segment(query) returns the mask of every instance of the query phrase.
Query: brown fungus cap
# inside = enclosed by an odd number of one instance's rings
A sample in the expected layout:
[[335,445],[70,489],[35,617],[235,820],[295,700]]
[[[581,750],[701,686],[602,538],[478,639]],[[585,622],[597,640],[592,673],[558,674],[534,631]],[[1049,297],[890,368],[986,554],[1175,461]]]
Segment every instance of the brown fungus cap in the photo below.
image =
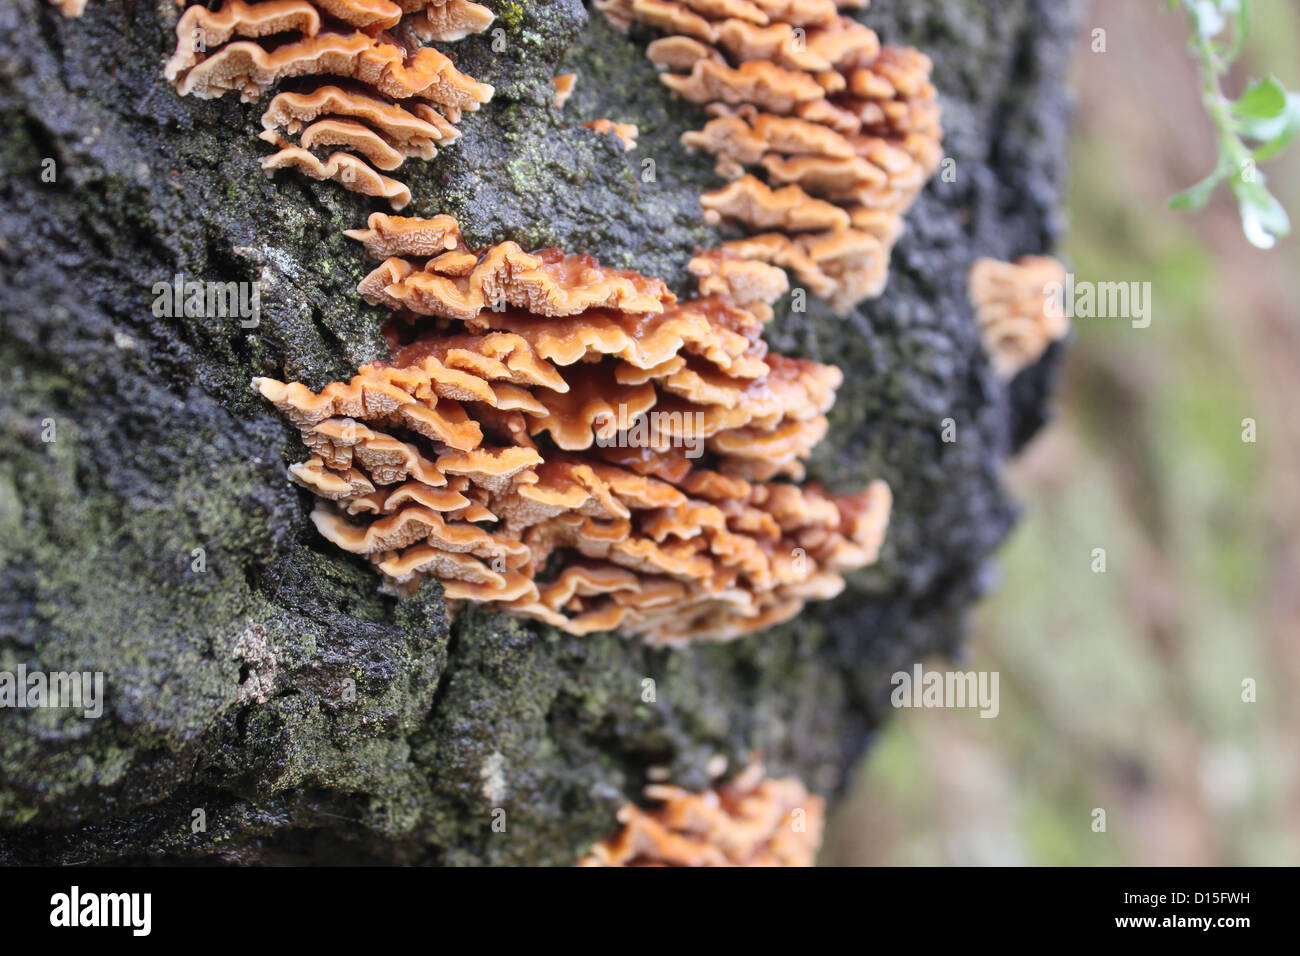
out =
[[647,47],[647,56],[658,69],[680,72],[690,72],[695,62],[708,59],[725,66],[726,60],[714,47],[693,38],[681,35],[664,37],[651,42]]
[[757,260],[746,259],[725,249],[717,249],[694,257],[687,267],[696,278],[699,293],[704,296],[722,296],[730,299],[742,307],[757,302],[770,303],[789,290],[789,284],[785,273],[780,269]]
[[568,316],[604,306],[634,313],[658,313],[676,300],[663,283],[634,273],[602,267],[590,256],[562,254],[555,250],[544,250],[536,256],[525,252],[514,242],[503,242],[478,253],[478,264],[467,276],[447,276],[390,260],[367,276],[358,287],[368,302],[415,313],[463,320],[478,328],[488,327],[493,307],[511,305],[544,316]]
[[398,106],[366,93],[328,85],[307,93],[283,92],[275,95],[261,119],[264,130],[284,129],[291,134],[299,134],[304,123],[310,123],[320,117],[347,117],[366,123],[371,129],[408,156],[430,159],[436,155],[436,145],[447,140],[444,130],[415,116]]
[[[383,138],[365,125],[354,120],[326,118],[312,123],[302,130],[299,140],[302,148],[313,149],[334,146],[344,146],[368,160],[380,170],[391,171],[401,166],[405,158],[404,154],[392,146]],[[262,137],[266,138],[267,134],[263,132]]]
[[706,123],[702,130],[683,134],[681,141],[690,148],[702,149],[745,166],[756,165],[768,154],[849,158],[856,155],[855,147],[848,139],[824,125],[797,118],[761,113],[749,113],[717,117]]
[[409,54],[398,46],[362,33],[321,32],[267,48],[248,40],[232,42],[209,54],[176,78],[178,93],[209,98],[238,90],[246,101],[254,100],[281,78],[325,74],[360,80],[387,96],[399,99],[417,97],[440,106],[474,110],[491,98],[493,89],[459,72],[445,55],[428,46]]
[[716,222],[727,218],[756,230],[778,229],[790,232],[802,232],[844,228],[850,224],[847,212],[831,203],[814,198],[798,186],[788,186],[775,190],[753,176],[746,175],[722,188],[703,195],[700,200],[707,220]]
[[363,160],[347,152],[334,152],[323,162],[305,148],[288,146],[263,159],[260,166],[270,174],[277,169],[293,168],[317,180],[332,180],[343,183],[352,191],[366,195],[387,198],[395,210],[410,204],[411,192],[404,184],[378,173]]
[[486,6],[466,0],[443,0],[430,3],[421,10],[414,12],[408,21],[416,35],[427,41],[450,42],[485,31],[493,22],[496,16]]
[[176,29],[178,40],[177,50],[164,66],[164,75],[171,83],[199,62],[198,40],[202,39],[204,50],[221,45],[234,36],[254,38],[289,32],[298,32],[306,36],[314,36],[320,31],[322,19],[317,7],[305,0],[272,0],[268,2],[251,4],[238,0],[226,0],[218,10],[213,11],[200,4],[188,7],[179,19]]
[[333,17],[353,26],[387,28],[396,26],[406,6],[394,3],[389,0],[312,0],[322,11]]
[[595,7],[602,11],[611,24],[624,31],[635,22],[650,26],[670,34],[678,34],[708,42],[714,39],[715,27],[708,19],[689,9],[682,3],[671,0],[595,0]]
[[985,258],[974,262],[969,277],[969,293],[985,350],[999,374],[1008,379],[1039,358],[1052,342],[1064,337],[1070,329],[1063,304],[1066,269],[1057,259],[1045,256],[1028,256],[1011,263]]
[[552,80],[555,92],[552,105],[557,109],[562,108],[568,100],[576,86],[578,77],[576,73],[568,73],[555,76]]
[[753,764],[728,782],[699,793],[666,784],[652,784],[645,787],[646,808],[628,802],[617,814],[622,829],[599,842],[578,863],[582,866],[812,866],[821,844],[824,815],[824,799],[809,792],[796,777],[766,778],[761,764]]
[[702,59],[695,62],[687,75],[667,73],[661,75],[661,82],[690,102],[701,104],[717,101],[728,104],[752,104],[762,109],[776,113],[790,113],[799,105],[824,98],[825,91],[813,78],[804,72],[785,69],[766,61],[750,61],[733,68],[711,60]]
[[345,230],[344,235],[362,242],[367,254],[373,258],[381,259],[393,256],[435,256],[446,250],[456,249],[461,241],[459,225],[452,216],[441,215],[426,219],[393,216],[382,213],[373,213],[369,216],[366,229]]

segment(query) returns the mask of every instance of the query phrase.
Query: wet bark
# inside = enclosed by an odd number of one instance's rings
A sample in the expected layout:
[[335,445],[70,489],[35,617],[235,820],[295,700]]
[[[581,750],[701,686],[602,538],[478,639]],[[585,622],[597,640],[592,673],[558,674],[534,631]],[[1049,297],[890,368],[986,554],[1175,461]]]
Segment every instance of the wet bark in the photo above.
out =
[[[321,541],[307,519],[310,497],[285,481],[285,464],[304,457],[296,435],[247,386],[254,374],[324,384],[383,354],[382,315],[354,293],[366,263],[340,231],[361,224],[371,201],[283,172],[270,181],[258,169],[260,104],[178,98],[161,76],[178,11],[170,0],[91,0],[84,18],[66,21],[40,0],[12,0],[0,7],[0,264],[0,669],[103,671],[107,698],[99,720],[55,710],[0,709],[0,862],[190,859],[566,864],[612,827],[616,806],[639,792],[648,765],[668,765],[678,783],[702,787],[714,754],[739,767],[752,753],[832,794],[887,712],[888,675],[927,654],[958,649],[967,610],[991,582],[992,555],[1015,518],[998,469],[1044,420],[1058,349],[1006,388],[983,357],[964,292],[973,257],[1047,251],[1058,236],[1066,113],[1062,74],[1070,20],[1067,0],[878,0],[859,16],[888,42],[915,44],[934,58],[953,177],[937,177],[910,214],[885,294],[845,318],[781,308],[768,336],[773,349],[840,364],[847,378],[809,475],[843,491],[883,476],[896,493],[889,538],[878,566],[851,576],[846,593],[774,631],[723,645],[658,652],[617,636],[571,637],[480,610],[449,620],[435,582],[405,603],[380,596],[368,566]],[[716,239],[700,217],[698,193],[717,184],[708,158],[685,153],[677,140],[700,116],[657,84],[639,38],[619,36],[576,0],[489,2],[505,35],[504,51],[483,36],[446,47],[463,70],[497,87],[495,100],[462,122],[463,138],[431,162],[402,169],[416,199],[407,214],[455,213],[473,243],[513,239],[528,247],[554,245],[685,284],[688,255]],[[155,316],[153,284],[177,277],[263,284],[259,321]],[[600,116],[639,125],[635,153],[577,124]],[[563,111],[551,109],[551,76],[577,71],[580,85]],[[939,440],[943,419],[957,422],[957,442]],[[639,176],[644,159],[656,161],[654,185]]]

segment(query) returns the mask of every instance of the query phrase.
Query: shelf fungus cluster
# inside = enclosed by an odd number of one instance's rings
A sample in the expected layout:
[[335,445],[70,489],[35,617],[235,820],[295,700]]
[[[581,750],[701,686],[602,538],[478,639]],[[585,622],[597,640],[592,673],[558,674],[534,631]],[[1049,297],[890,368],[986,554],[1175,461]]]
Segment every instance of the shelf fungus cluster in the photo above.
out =
[[822,838],[824,806],[822,798],[809,792],[797,778],[765,778],[761,764],[753,764],[728,783],[697,794],[672,785],[653,784],[644,788],[650,807],[644,810],[629,802],[617,814],[623,829],[595,845],[579,866],[813,866]]
[[449,57],[423,42],[456,40],[488,28],[494,17],[486,7],[464,0],[266,0],[258,3],[224,0],[215,11],[200,3],[189,6],[177,21],[177,47],[164,70],[180,94],[211,98],[237,91],[245,102],[257,100],[274,86],[278,89],[261,118],[262,138],[277,149],[261,162],[267,172],[289,167],[313,178],[334,180],[351,191],[387,199],[395,210],[404,207],[412,198],[405,184],[384,174],[398,169],[408,158],[429,159],[460,135],[455,126],[463,111],[474,111],[491,98],[494,89],[458,71]]
[[995,368],[1002,377],[1009,378],[1039,358],[1051,343],[1064,337],[1069,332],[1069,322],[1059,290],[1065,289],[1066,271],[1062,263],[1050,256],[1026,256],[1013,263],[986,258],[976,260],[969,274],[969,295],[981,333],[982,343]]
[[701,639],[726,640],[788,620],[809,600],[832,597],[843,588],[842,572],[872,564],[884,537],[891,504],[890,489],[879,480],[857,495],[833,496],[813,485],[799,487],[804,460],[823,435],[841,374],[837,368],[768,353],[760,334],[785,275],[773,267],[710,253],[693,263],[703,292],[680,303],[661,281],[552,249],[530,254],[511,242],[471,251],[453,218],[412,219],[374,213],[366,228],[349,232],[379,264],[358,287],[367,300],[394,309],[389,357],[315,393],[301,384],[257,378],[254,386],[298,428],[313,456],[290,473],[321,499],[312,517],[325,538],[374,562],[390,592],[408,594],[428,575],[442,580],[449,601],[489,602],[577,634],[616,629],[662,646]]
[[890,252],[902,228],[902,217],[942,161],[939,107],[928,58],[914,49],[881,45],[875,33],[839,11],[865,5],[864,0],[596,0],[596,5],[617,28],[644,25],[664,35],[650,43],[646,53],[661,72],[661,82],[711,116],[702,129],[683,135],[684,145],[713,154],[727,185],[700,197],[708,220],[737,228],[744,237],[723,245],[742,258],[776,264],[790,271],[800,284],[841,312],[882,291],[887,280]]

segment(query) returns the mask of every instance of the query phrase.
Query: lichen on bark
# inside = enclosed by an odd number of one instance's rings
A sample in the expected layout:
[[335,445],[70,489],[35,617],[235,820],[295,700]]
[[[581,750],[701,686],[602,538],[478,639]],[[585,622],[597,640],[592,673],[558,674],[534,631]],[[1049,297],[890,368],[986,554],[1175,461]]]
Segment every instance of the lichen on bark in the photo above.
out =
[[[284,465],[301,457],[297,436],[247,388],[256,374],[322,385],[383,354],[382,315],[354,293],[367,264],[341,230],[362,224],[370,202],[327,184],[259,171],[258,104],[178,98],[161,76],[177,14],[172,0],[92,1],[82,19],[65,21],[40,0],[15,0],[0,9],[0,262],[0,541],[0,669],[103,670],[109,699],[99,721],[55,711],[0,711],[0,862],[167,858],[568,864],[611,827],[613,809],[639,791],[647,766],[667,765],[678,784],[705,787],[714,754],[738,768],[758,751],[774,774],[794,773],[829,794],[883,716],[888,673],[926,653],[957,648],[967,607],[989,583],[990,557],[1014,517],[997,468],[1041,421],[1057,350],[1004,390],[982,355],[963,284],[971,260],[1043,251],[1057,235],[1065,109],[1061,68],[1069,24],[1066,0],[943,3],[878,0],[861,17],[888,41],[912,43],[934,57],[954,178],[938,176],[909,216],[885,295],[841,319],[815,303],[800,313],[783,303],[767,336],[774,349],[841,365],[847,377],[810,475],[843,492],[883,476],[896,492],[889,538],[879,565],[852,577],[845,594],[771,633],[723,645],[657,652],[614,635],[572,637],[477,610],[449,620],[435,582],[405,603],[380,596],[368,567],[321,542],[308,522],[309,497],[286,483]],[[620,36],[577,0],[489,2],[501,28],[447,47],[461,69],[497,87],[495,100],[460,123],[465,136],[427,164],[409,163],[413,214],[454,213],[475,245],[507,239],[589,253],[685,287],[688,256],[717,238],[701,221],[698,194],[717,185],[710,157],[687,154],[676,140],[700,118],[656,83],[638,36]],[[174,278],[262,283],[260,323],[153,315],[151,286]],[[579,126],[600,116],[640,127],[636,151]],[[576,71],[579,86],[562,111],[551,108],[552,76]],[[955,419],[958,441],[940,441],[942,419]]]

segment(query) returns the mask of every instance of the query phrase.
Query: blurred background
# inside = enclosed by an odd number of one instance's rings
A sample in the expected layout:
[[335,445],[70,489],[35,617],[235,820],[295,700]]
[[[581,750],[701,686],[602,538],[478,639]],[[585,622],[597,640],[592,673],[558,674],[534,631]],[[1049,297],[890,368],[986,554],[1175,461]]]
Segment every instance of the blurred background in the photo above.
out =
[[[1188,18],[1159,0],[1094,0],[1084,5],[1073,65],[1076,109],[1069,206],[1070,236],[1061,254],[1081,281],[1151,281],[1154,314],[1149,329],[1114,319],[1076,319],[1056,419],[1007,470],[1006,481],[1023,505],[1022,521],[1001,555],[1001,586],[980,610],[964,669],[999,671],[1001,713],[983,720],[975,710],[910,709],[896,715],[859,768],[851,793],[831,818],[822,864],[1263,865],[1300,863],[1300,243],[1294,235],[1267,252],[1249,246],[1227,190],[1197,216],[1169,211],[1165,200],[1210,173],[1218,156],[1188,44]],[[1274,73],[1290,89],[1300,89],[1300,5],[1293,0],[1254,0],[1255,26],[1226,91],[1236,96],[1249,80]],[[1260,167],[1296,223],[1300,225],[1300,148]],[[1106,548],[1107,573],[1092,573],[1092,550]],[[1106,30],[1107,52],[1090,51],[1094,28]],[[1106,809],[1107,831],[1092,832],[1092,810]],[[1245,678],[1256,681],[1257,703],[1241,701]],[[1241,440],[1246,417],[1258,423],[1254,445]]]

